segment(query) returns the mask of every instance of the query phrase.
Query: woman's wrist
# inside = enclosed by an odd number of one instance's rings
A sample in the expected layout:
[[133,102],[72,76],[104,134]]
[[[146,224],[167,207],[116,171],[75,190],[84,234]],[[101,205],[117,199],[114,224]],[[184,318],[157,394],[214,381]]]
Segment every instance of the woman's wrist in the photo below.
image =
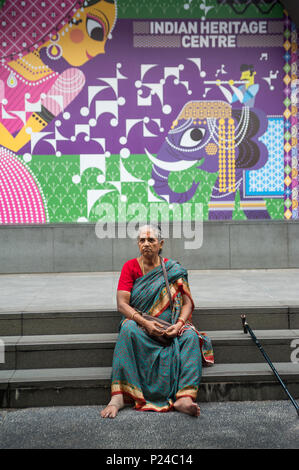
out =
[[144,326],[144,323],[145,321],[141,314],[138,312],[134,311],[133,313],[132,311],[131,317],[129,319],[133,320],[140,326]]
[[178,334],[179,334],[185,325],[186,322],[185,321],[183,318],[179,317],[177,320],[176,324],[178,327]]
[[133,311],[131,315],[131,318],[130,319],[135,321],[136,323],[136,318],[135,320],[136,315],[140,315],[135,311]]
[[183,327],[185,325],[186,321],[181,317],[178,318],[176,323],[179,324],[177,323],[181,323],[181,327]]

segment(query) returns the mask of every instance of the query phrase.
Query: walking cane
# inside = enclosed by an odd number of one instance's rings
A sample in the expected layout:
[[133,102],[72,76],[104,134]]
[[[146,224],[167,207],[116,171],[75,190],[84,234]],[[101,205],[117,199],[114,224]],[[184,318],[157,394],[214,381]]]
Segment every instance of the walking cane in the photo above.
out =
[[273,364],[261,345],[257,339],[255,335],[248,324],[246,320],[246,315],[242,313],[241,318],[245,335],[249,332],[254,342],[260,350],[263,355],[274,373],[277,379],[290,399],[296,410],[299,417],[299,406],[288,390],[286,386],[279,375]]

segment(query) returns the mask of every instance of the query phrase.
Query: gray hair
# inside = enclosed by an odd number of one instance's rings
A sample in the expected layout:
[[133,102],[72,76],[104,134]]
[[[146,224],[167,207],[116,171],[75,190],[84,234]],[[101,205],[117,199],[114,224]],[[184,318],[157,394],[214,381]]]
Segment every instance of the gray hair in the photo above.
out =
[[137,238],[138,238],[139,240],[141,231],[145,229],[152,231],[155,235],[155,236],[159,241],[163,240],[162,232],[161,231],[161,227],[158,225],[150,224],[146,224],[144,225],[139,227]]

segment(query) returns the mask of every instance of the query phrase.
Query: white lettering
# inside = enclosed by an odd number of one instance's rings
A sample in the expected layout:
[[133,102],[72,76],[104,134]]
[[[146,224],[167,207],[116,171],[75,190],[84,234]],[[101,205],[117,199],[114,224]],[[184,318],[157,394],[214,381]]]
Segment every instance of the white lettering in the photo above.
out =
[[260,21],[259,24],[259,33],[262,34],[267,34],[268,30],[267,32],[267,22],[265,21]]
[[215,22],[211,22],[211,26],[210,31],[211,34],[218,34],[219,28],[219,23]]
[[180,22],[176,21],[172,22],[173,21],[151,21],[150,24],[150,34],[198,34],[198,23],[195,21],[184,22],[184,21]]
[[230,48],[235,48],[236,46],[236,36],[233,36],[231,35],[227,37],[228,42],[227,43],[227,47]]
[[211,23],[207,22],[201,22],[200,27],[200,33],[203,34],[209,34],[209,24]]
[[[299,363],[299,347],[293,350],[290,357],[291,362],[295,363]],[[295,348],[297,345],[299,346],[299,338],[297,339],[292,340],[291,344],[291,348]]]
[[165,22],[164,25],[164,33],[167,34],[173,34],[174,32],[174,23],[170,22]]
[[252,22],[250,23],[249,24],[249,30],[251,34],[255,34],[259,31],[259,27],[257,23],[256,22]]
[[186,48],[190,47],[190,36],[183,36],[182,39],[182,47]]
[[107,457],[106,462],[107,465],[130,465],[136,468],[139,464],[141,457],[129,457],[123,456],[125,457],[118,456],[115,454],[113,454],[112,458],[111,456]]
[[239,33],[240,34],[247,34],[249,33],[249,29],[247,23],[243,22],[243,23],[240,28]]
[[224,22],[220,22],[219,25],[219,34],[228,34],[228,24]]
[[215,35],[207,36],[209,35],[201,36],[196,36],[192,35],[192,36],[187,35],[182,37],[182,47],[189,48],[202,48],[206,47],[207,48],[211,47],[216,48],[214,47],[225,48],[232,48],[236,47],[236,36],[231,35],[229,36],[219,35]]

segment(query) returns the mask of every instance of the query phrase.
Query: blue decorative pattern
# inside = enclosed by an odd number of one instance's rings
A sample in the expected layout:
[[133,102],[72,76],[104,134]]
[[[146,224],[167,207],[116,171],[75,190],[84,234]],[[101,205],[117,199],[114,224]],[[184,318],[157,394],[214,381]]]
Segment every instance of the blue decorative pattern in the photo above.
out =
[[268,148],[269,157],[265,166],[258,170],[246,171],[245,176],[246,196],[280,197],[284,195],[284,121],[283,117],[278,116],[268,118],[268,128],[265,134],[260,139]]

